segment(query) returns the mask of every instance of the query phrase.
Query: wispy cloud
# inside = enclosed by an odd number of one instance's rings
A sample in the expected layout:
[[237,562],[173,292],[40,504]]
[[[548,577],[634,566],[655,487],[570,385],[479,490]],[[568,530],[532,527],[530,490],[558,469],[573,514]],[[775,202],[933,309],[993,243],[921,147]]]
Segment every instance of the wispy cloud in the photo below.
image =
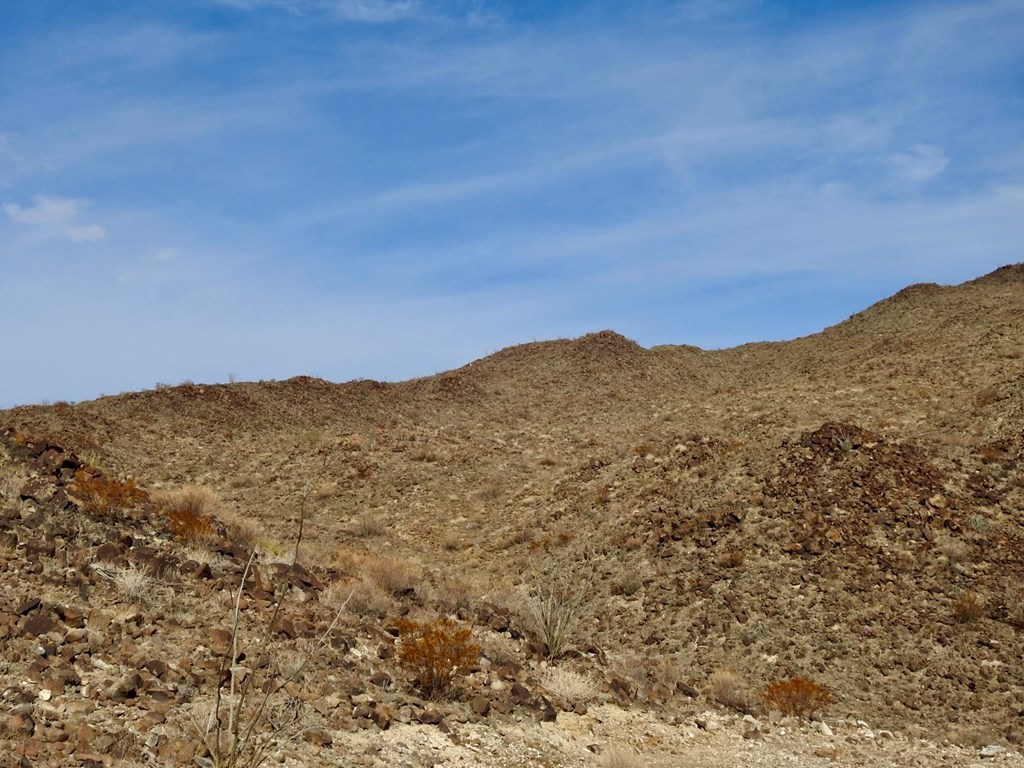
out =
[[907,152],[890,154],[889,161],[897,178],[912,182],[922,182],[930,180],[942,173],[950,163],[942,149],[934,146],[919,144],[914,146]]
[[96,242],[106,239],[107,233],[103,227],[95,224],[83,224],[77,223],[82,213],[89,204],[88,200],[55,196],[38,195],[33,198],[33,205],[24,207],[16,203],[5,203],[1,206],[9,219],[17,224],[28,225],[46,236],[56,235],[65,237],[75,243]]

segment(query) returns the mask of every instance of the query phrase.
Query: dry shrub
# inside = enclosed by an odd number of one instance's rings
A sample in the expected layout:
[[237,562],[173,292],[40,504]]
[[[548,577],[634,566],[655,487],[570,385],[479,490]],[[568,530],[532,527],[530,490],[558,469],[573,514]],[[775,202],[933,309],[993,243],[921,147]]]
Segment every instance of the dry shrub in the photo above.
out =
[[154,495],[154,499],[161,507],[168,519],[173,535],[181,541],[195,542],[212,539],[215,534],[213,511],[218,505],[217,495],[210,489],[198,486],[186,486],[179,489],[160,492]]
[[396,612],[397,604],[393,597],[375,584],[365,579],[354,579],[346,578],[330,584],[320,596],[321,602],[332,608],[347,601],[347,610],[356,615],[381,619]]
[[828,705],[832,700],[831,695],[827,688],[804,677],[795,677],[770,683],[764,691],[763,698],[765,704],[769,709],[778,711],[785,715],[790,715],[800,717],[806,717]]
[[370,555],[364,558],[360,569],[366,577],[385,591],[393,595],[401,595],[411,593],[422,578],[422,567],[408,560],[398,558],[384,557]]
[[382,536],[386,531],[385,523],[376,515],[369,513],[365,513],[354,519],[352,528],[353,534],[358,537],[366,538]]
[[736,549],[724,552],[716,558],[716,564],[725,568],[735,568],[741,566],[745,560],[745,551]]
[[415,677],[417,687],[427,699],[441,699],[449,693],[457,676],[464,674],[479,661],[480,648],[471,642],[471,631],[464,627],[458,627],[450,619],[440,619],[424,623],[403,619],[397,623],[401,638],[397,656],[398,662]]
[[641,768],[645,764],[641,756],[631,749],[618,746],[610,748],[604,752],[600,761],[601,768]]
[[712,674],[709,680],[708,695],[710,699],[723,706],[740,710],[746,709],[748,705],[745,680],[739,674],[730,669],[722,669]]
[[84,470],[77,470],[73,481],[78,495],[81,499],[87,512],[99,513],[124,509],[146,501],[149,495],[137,486],[131,478],[124,481],[109,479],[101,475],[95,475]]
[[1004,596],[1004,603],[1006,610],[1007,621],[1013,626],[1019,629],[1024,629],[1024,590],[1012,588],[1008,588]]
[[958,623],[971,623],[983,617],[986,612],[986,601],[982,596],[975,592],[969,591],[965,591],[954,600],[952,606],[952,612],[954,620]]
[[591,701],[597,694],[598,688],[593,679],[588,676],[563,667],[551,667],[544,670],[541,676],[542,685],[551,693],[571,703]]

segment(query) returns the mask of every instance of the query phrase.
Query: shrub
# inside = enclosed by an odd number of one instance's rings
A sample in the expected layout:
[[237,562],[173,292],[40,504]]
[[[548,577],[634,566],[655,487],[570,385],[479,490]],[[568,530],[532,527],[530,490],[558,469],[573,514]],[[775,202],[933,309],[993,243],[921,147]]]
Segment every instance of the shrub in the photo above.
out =
[[708,695],[710,699],[723,706],[744,711],[747,707],[746,685],[742,677],[737,673],[729,669],[722,669],[712,674],[709,680]]
[[218,502],[215,493],[209,489],[196,486],[187,486],[180,489],[155,494],[155,500],[160,505],[168,519],[173,535],[180,540],[192,542],[212,538],[215,533],[214,521],[212,512]]
[[471,634],[469,628],[459,628],[450,619],[438,619],[432,622],[422,623],[410,620],[402,620],[397,623],[401,638],[397,656],[399,663],[415,676],[416,685],[427,699],[439,699],[448,694],[457,676],[465,673],[479,660],[480,648],[470,642]]
[[99,513],[125,509],[148,499],[148,494],[137,486],[131,478],[121,481],[94,474],[84,470],[77,470],[74,477],[74,485],[85,509],[90,512]]
[[986,612],[986,603],[984,598],[976,592],[965,591],[953,601],[952,610],[954,620],[959,623],[971,623],[983,617]]
[[587,583],[581,583],[573,587],[559,588],[552,585],[539,589],[526,602],[526,612],[531,628],[545,647],[548,658],[555,659],[563,654],[582,620],[587,590]]
[[603,754],[600,763],[601,768],[642,768],[644,762],[640,756],[634,751],[623,747],[616,746],[609,749]]
[[152,587],[152,578],[143,570],[133,565],[115,569],[112,578],[113,582],[129,601],[140,603],[148,601]]
[[806,717],[828,705],[832,699],[828,689],[804,677],[795,677],[789,679],[776,681],[767,686],[763,695],[764,702],[769,709],[774,709],[785,715],[791,715],[799,717]]
[[541,681],[544,687],[551,693],[571,703],[591,701],[597,694],[598,688],[594,681],[586,675],[561,667],[550,667],[541,674]]

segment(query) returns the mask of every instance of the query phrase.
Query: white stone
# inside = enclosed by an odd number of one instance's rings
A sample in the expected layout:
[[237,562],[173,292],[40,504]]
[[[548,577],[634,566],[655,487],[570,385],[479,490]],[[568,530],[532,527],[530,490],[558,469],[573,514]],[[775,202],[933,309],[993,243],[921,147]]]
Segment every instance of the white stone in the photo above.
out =
[[44,702],[49,701],[52,697],[52,692],[48,689],[41,689],[38,694],[39,699]]

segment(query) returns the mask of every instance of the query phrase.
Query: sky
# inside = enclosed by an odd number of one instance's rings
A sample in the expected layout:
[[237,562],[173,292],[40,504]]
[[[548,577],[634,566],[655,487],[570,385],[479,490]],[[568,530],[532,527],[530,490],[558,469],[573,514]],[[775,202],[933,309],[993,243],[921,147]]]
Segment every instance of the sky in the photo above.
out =
[[710,349],[814,334],[914,282],[957,283],[1024,259],[1024,9],[1021,0],[906,1],[744,0],[175,0],[0,0],[0,291],[6,326],[0,337],[0,406],[85,399],[168,384],[280,379],[302,374],[337,381],[365,378],[395,381],[449,370],[513,344],[615,330],[643,345],[690,344]]

